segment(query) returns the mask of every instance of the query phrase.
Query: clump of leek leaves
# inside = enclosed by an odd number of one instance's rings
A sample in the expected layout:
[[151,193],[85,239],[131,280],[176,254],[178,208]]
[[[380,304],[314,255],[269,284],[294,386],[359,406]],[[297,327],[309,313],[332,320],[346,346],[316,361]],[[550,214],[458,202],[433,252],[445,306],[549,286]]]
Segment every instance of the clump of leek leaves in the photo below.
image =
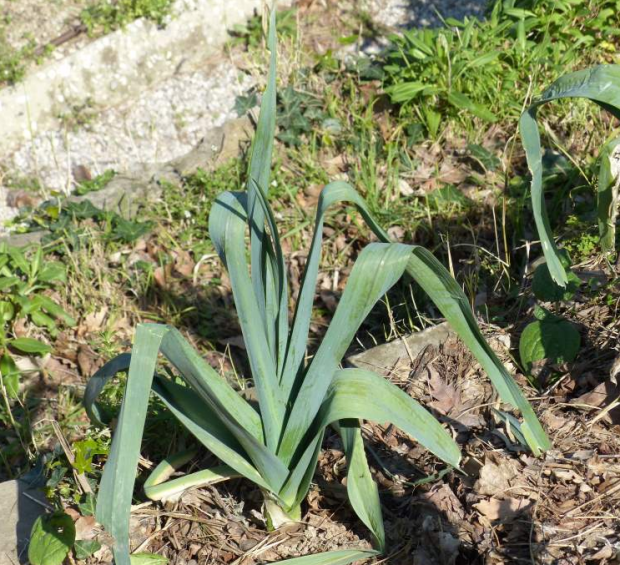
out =
[[[182,452],[160,463],[145,485],[146,496],[161,499],[193,486],[211,483],[233,476],[245,477],[260,487],[265,497],[265,512],[273,528],[300,517],[300,505],[308,493],[327,425],[332,425],[341,436],[348,464],[347,491],[353,509],[371,532],[377,552],[352,549],[293,559],[291,563],[344,564],[384,551],[385,539],[379,496],[366,459],[359,420],[394,423],[450,466],[459,468],[460,450],[451,437],[433,416],[408,395],[377,374],[367,370],[341,368],[340,363],[364,318],[381,298],[406,272],[422,287],[481,363],[504,402],[519,410],[524,417],[519,429],[534,454],[549,448],[549,442],[528,401],[483,338],[461,288],[432,254],[422,247],[394,243],[374,220],[361,196],[346,182],[333,182],[323,189],[318,203],[313,238],[295,311],[290,322],[287,272],[274,217],[267,200],[276,116],[276,55],[275,16],[272,11],[268,37],[270,56],[269,72],[252,149],[246,192],[225,192],[216,199],[209,218],[210,236],[228,272],[251,369],[258,408],[254,408],[191,347],[178,330],[163,324],[139,324],[132,353],[122,355],[109,362],[89,382],[84,401],[91,418],[97,423],[101,417],[95,399],[107,380],[118,371],[129,369],[126,390],[99,491],[96,517],[114,537],[116,565],[129,565],[129,516],[150,391],[154,392],[195,438],[222,461],[223,465],[167,481],[172,474],[189,457]],[[331,323],[317,351],[310,360],[305,355],[320,259],[324,217],[329,208],[343,204],[355,207],[381,242],[368,244],[358,256]],[[177,371],[177,377],[157,373],[157,360],[160,352]],[[250,234],[249,265],[246,253],[246,232]]]
[[[568,276],[553,238],[545,205],[543,189],[543,165],[540,135],[536,118],[538,108],[545,103],[555,100],[570,98],[587,98],[620,120],[620,65],[601,65],[568,74],[561,77],[542,93],[523,113],[520,119],[520,131],[529,169],[532,176],[531,187],[531,196],[534,218],[545,258],[552,278],[558,285],[565,287],[569,281]],[[608,141],[601,150],[597,194],[597,212],[601,246],[605,255],[614,252],[615,240],[615,229],[620,181],[620,136]]]

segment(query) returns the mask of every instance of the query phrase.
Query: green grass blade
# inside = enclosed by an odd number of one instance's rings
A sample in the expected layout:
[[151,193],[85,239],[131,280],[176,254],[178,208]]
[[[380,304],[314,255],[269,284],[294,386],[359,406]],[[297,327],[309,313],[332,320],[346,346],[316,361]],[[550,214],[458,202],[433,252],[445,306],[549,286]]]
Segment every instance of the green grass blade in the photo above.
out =
[[[276,62],[277,56],[276,33],[276,11],[274,7],[271,12],[267,42],[267,46],[270,52],[270,62],[266,89],[263,93],[256,133],[253,139],[249,169],[249,179],[253,180],[268,195],[272,154],[275,135],[276,115]],[[250,232],[251,252],[252,282],[262,320],[265,328],[274,322],[267,318],[266,308],[265,283],[264,279],[265,275],[263,258],[264,230],[265,215],[257,200],[257,195],[254,187],[250,181],[248,187],[248,212]]]
[[155,371],[160,345],[169,328],[154,324],[140,324],[137,328],[133,355],[131,361],[125,394],[118,422],[108,460],[105,466],[97,500],[96,516],[98,520],[115,539],[114,551],[116,565],[130,565],[129,548],[129,516],[138,461],[153,377]]
[[403,391],[382,377],[370,371],[361,369],[340,369],[335,374],[317,418],[317,427],[322,428],[336,421],[348,419],[361,419],[381,423],[390,422],[414,438],[427,449],[451,466],[458,468],[461,454],[459,448],[451,437],[434,416]]
[[263,422],[266,445],[275,453],[284,419],[285,405],[281,392],[277,376],[276,363],[269,346],[267,336],[263,328],[257,321],[261,320],[261,316],[249,273],[244,243],[246,211],[245,206],[245,194],[225,192],[217,198],[212,208],[209,220],[210,235],[218,253],[229,272],[235,303],[256,388]]
[[[520,132],[531,176],[531,197],[535,222],[550,273],[556,283],[562,286],[568,285],[568,278],[563,265],[561,264],[550,226],[544,200],[543,185],[543,167],[540,135],[536,119],[537,108],[543,104],[556,100],[568,98],[585,98],[591,100],[620,118],[620,65],[602,65],[565,75],[553,83],[520,117]],[[609,221],[606,216],[603,220],[604,224]]]
[[371,550],[341,550],[283,560],[276,563],[279,565],[347,565],[359,560],[370,559],[379,553]]
[[597,195],[597,212],[601,245],[602,249],[605,253],[613,253],[615,249],[616,219],[618,210],[619,186],[620,177],[617,162],[620,157],[617,153],[620,149],[620,138],[616,138],[605,145],[601,151]]
[[320,407],[335,371],[361,324],[377,301],[400,279],[407,264],[411,251],[408,245],[373,243],[365,247],[355,263],[331,323],[315,356],[310,365],[294,402],[279,451],[280,457],[288,464],[293,458],[301,440],[305,435]]
[[341,420],[337,427],[343,442],[348,469],[347,474],[347,491],[350,502],[357,515],[373,534],[375,545],[381,553],[385,552],[386,543],[378,489],[369,469],[359,423],[357,420]]

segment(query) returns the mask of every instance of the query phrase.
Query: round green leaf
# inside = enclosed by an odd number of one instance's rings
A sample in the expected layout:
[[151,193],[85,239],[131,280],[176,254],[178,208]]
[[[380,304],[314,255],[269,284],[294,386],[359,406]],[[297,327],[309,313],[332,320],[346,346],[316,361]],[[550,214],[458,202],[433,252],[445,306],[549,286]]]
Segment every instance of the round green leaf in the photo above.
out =
[[23,337],[21,338],[17,338],[10,341],[10,346],[20,351],[25,353],[38,354],[43,354],[47,353],[51,351],[51,347],[48,345],[36,339]]
[[36,521],[31,532],[31,538],[28,550],[28,557],[32,565],[61,565],[74,543],[76,534],[74,522],[68,515],[63,512],[57,512],[52,514],[40,516]]
[[574,324],[560,318],[556,318],[548,321],[535,321],[526,327],[521,336],[519,346],[520,358],[526,371],[530,372],[533,362],[546,359],[554,363],[570,362],[574,360],[580,348],[580,335]]

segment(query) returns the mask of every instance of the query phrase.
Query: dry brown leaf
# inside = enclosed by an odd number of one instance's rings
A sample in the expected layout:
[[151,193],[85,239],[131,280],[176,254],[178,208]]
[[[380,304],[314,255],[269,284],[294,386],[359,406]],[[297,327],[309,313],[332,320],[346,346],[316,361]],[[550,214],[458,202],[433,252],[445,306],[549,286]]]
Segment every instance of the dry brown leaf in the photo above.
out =
[[102,360],[88,345],[80,345],[78,350],[77,363],[83,377],[89,377],[104,364]]
[[446,383],[440,376],[438,371],[430,365],[427,370],[429,374],[428,381],[432,397],[437,399],[428,404],[433,408],[446,416],[454,407],[458,405],[459,400],[459,396],[458,392],[454,386]]
[[103,324],[108,312],[108,306],[103,306],[100,310],[86,315],[83,321],[78,330],[78,335],[81,337],[89,333],[92,333],[98,331],[102,328]]
[[520,498],[518,499],[509,497],[502,500],[495,498],[491,498],[487,500],[483,500],[474,505],[480,514],[491,521],[505,522],[513,519],[531,507],[532,504],[530,500]]
[[501,460],[495,463],[488,458],[480,471],[479,478],[476,482],[474,488],[477,493],[483,495],[492,496],[505,492],[512,484],[513,479],[519,474],[519,464],[515,461],[508,459]]
[[420,498],[432,504],[437,509],[444,513],[450,522],[456,524],[465,518],[465,511],[461,503],[452,490],[447,484],[443,483],[438,486],[433,487],[429,492],[422,494]]

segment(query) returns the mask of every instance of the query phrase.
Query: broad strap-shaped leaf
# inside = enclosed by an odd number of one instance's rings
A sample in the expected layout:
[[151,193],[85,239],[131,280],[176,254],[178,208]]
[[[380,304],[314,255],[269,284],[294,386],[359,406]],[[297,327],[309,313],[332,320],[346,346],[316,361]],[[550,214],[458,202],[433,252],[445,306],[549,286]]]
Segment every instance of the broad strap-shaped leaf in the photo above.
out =
[[[348,183],[341,181],[337,181],[327,185],[321,192],[317,208],[312,242],[303,276],[299,295],[296,306],[282,379],[283,392],[288,395],[303,367],[316,287],[316,282],[320,263],[324,221],[327,210],[332,206],[339,203],[352,203],[358,208],[369,225],[377,232],[383,231],[368,212],[366,204],[361,196]],[[385,239],[389,239],[385,233]]]
[[[225,424],[213,412],[209,411],[205,404],[191,389],[172,383],[169,379],[158,378],[154,384],[153,390],[175,416],[206,448],[236,471],[258,485],[269,490],[275,489],[268,483],[269,473],[262,476],[248,460],[244,450],[240,443]],[[262,457],[258,458],[259,462],[264,461],[263,467],[269,471],[273,476],[276,490],[286,476],[286,470],[278,460],[263,446],[259,444],[254,449],[261,449]],[[275,473],[280,468],[280,477]]]
[[342,420],[338,423],[337,428],[343,442],[347,464],[347,491],[350,503],[357,515],[373,534],[374,545],[384,554],[386,543],[379,494],[376,482],[374,481],[368,465],[360,426],[358,420]]
[[369,559],[378,555],[379,552],[371,550],[363,550],[341,550],[283,560],[276,563],[279,565],[347,565],[359,560]]
[[227,465],[222,465],[194,472],[175,479],[171,479],[172,475],[196,456],[196,450],[190,449],[172,455],[160,462],[150,474],[143,486],[145,495],[151,500],[162,500],[181,493],[190,488],[214,484],[226,480],[242,476],[236,471]]
[[371,243],[364,248],[354,265],[333,318],[320,346],[309,367],[294,402],[279,451],[280,458],[288,464],[293,459],[302,439],[306,434],[320,407],[335,371],[354,337],[359,327],[376,303],[401,277],[405,269],[411,253],[410,247],[400,244]]
[[520,410],[524,419],[522,429],[532,452],[538,456],[543,451],[550,449],[551,445],[531,406],[517,384],[485,340],[474,317],[466,297],[461,288],[451,275],[431,253],[422,247],[415,246],[406,271],[423,289],[476,358],[488,375],[502,400]]
[[[272,293],[277,297],[276,311],[274,315],[275,322],[274,326],[276,349],[275,357],[278,370],[278,378],[281,378],[281,374],[284,369],[284,360],[288,339],[288,292],[287,271],[275,218],[267,200],[266,192],[251,179],[250,184],[254,186],[260,203],[266,217],[274,247],[270,263],[269,277],[268,281],[274,280],[275,286]],[[269,249],[271,253],[271,245]]]
[[182,378],[208,403],[213,399],[217,400],[218,406],[224,406],[228,415],[234,415],[234,421],[259,442],[264,444],[263,433],[260,416],[249,403],[245,401],[235,389],[220,375],[216,372],[182,335],[177,329],[171,326],[166,326],[168,330],[162,344],[162,352],[178,370]]
[[413,437],[423,446],[452,467],[458,468],[461,454],[459,448],[451,437],[433,415],[407,394],[384,378],[371,371],[360,369],[342,369],[336,371],[326,395],[315,425],[320,429],[340,420],[353,419],[369,420],[378,423],[391,423]]
[[[271,11],[267,42],[267,46],[270,52],[270,61],[266,88],[263,94],[257,128],[252,144],[249,168],[249,177],[268,195],[272,154],[275,135],[276,117],[276,67],[277,53],[276,30],[276,12],[275,7]],[[248,214],[250,229],[252,282],[261,318],[266,332],[275,327],[275,319],[268,317],[266,309],[266,295],[264,251],[265,219],[264,211],[257,201],[258,196],[253,185],[250,181],[247,188],[248,192]],[[270,296],[269,300],[273,302],[275,297]]]
[[531,187],[531,196],[534,218],[544,254],[552,277],[557,284],[565,286],[569,283],[564,267],[560,262],[545,206],[543,188],[543,171],[541,142],[536,117],[538,107],[545,103],[555,100],[567,98],[588,98],[620,119],[620,65],[602,65],[565,75],[553,83],[520,117],[520,131],[529,169],[532,176]]
[[97,500],[96,518],[115,539],[114,552],[116,565],[130,565],[129,548],[129,517],[135,479],[150,392],[161,342],[168,329],[164,326],[149,324],[140,324],[137,328],[133,354],[130,365],[126,389],[108,460],[105,466]]
[[[209,407],[217,417],[236,439],[250,458],[261,475],[267,482],[271,490],[277,493],[286,479],[288,472],[284,464],[276,457],[274,453],[239,423],[236,414],[232,408],[245,404],[247,408],[252,408],[237,394],[237,400],[234,404],[231,397],[224,397],[214,394],[209,383],[204,380],[202,374],[197,369],[198,364],[204,361],[186,341],[179,338],[180,334],[172,330],[163,341],[161,351],[164,356],[177,368],[183,378],[195,391],[201,391],[203,409]],[[184,425],[189,426],[189,422],[183,421]]]
[[602,249],[605,253],[612,253],[615,249],[616,222],[618,210],[618,202],[620,190],[620,138],[616,138],[604,145],[601,151],[597,196],[597,212],[601,245]]
[[209,221],[209,231],[216,250],[229,271],[233,295],[258,396],[264,430],[266,445],[275,453],[284,418],[285,402],[282,396],[277,376],[276,361],[272,355],[264,328],[258,322],[261,316],[249,273],[244,243],[245,239],[246,197],[244,193],[224,192],[216,200],[211,211]]
[[[529,447],[537,455],[551,447],[550,443],[531,407],[519,387],[489,346],[480,330],[465,296],[461,288],[450,274],[430,252],[420,246],[413,246],[407,272],[424,290],[486,371],[503,401],[519,409],[524,417],[524,430],[527,434]],[[346,201],[355,204],[369,227],[382,242],[392,241],[388,234],[382,229],[372,217],[365,202],[349,184],[343,182],[335,184],[330,193],[326,194],[326,205]],[[307,270],[312,268],[309,257]],[[312,267],[318,269],[318,258],[317,265]]]

